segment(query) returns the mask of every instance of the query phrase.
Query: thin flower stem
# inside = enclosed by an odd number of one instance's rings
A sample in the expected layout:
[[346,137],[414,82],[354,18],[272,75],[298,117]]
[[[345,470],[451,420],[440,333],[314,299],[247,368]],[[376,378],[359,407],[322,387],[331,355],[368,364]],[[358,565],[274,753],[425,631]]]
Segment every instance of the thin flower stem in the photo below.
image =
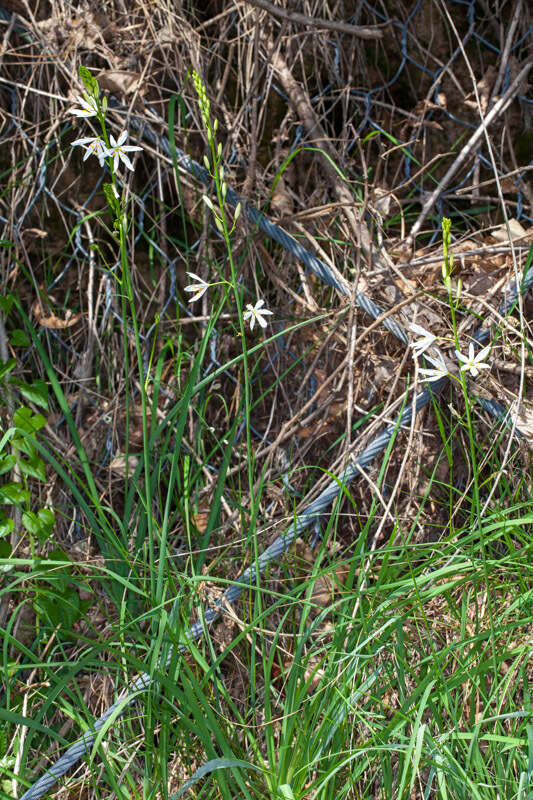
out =
[[[122,293],[123,309],[127,298],[133,327],[139,377],[141,401],[142,419],[146,509],[148,548],[150,555],[150,564],[155,564],[154,537],[152,510],[149,439],[144,369],[140,342],[140,336],[128,260],[126,243],[127,229],[127,218],[123,212],[119,220],[121,267],[122,267],[123,289]],[[124,316],[124,335],[125,339],[124,346],[126,360],[128,351],[127,330],[127,316]],[[152,596],[155,596],[155,574],[150,570],[150,576]]]
[[[478,530],[479,538],[483,560],[485,583],[488,590],[487,555],[481,520],[481,508],[479,478],[479,471],[477,465],[476,449],[474,440],[473,417],[467,386],[465,371],[460,369],[459,376],[465,403],[466,422],[473,478],[473,495],[475,511],[475,523]],[[449,257],[450,234],[450,223],[446,219],[446,226],[443,219],[443,237],[444,265],[447,271],[448,279],[445,283],[448,291],[449,303],[456,350],[460,350],[456,317],[456,311],[457,307],[452,296],[451,279],[450,280],[453,258]],[[494,647],[495,637],[494,621],[491,604],[489,602],[489,622],[491,630],[491,645],[495,673],[497,669],[497,661]],[[460,301],[457,297],[457,306]]]
[[[257,507],[254,488],[253,452],[252,445],[250,415],[251,404],[250,383],[250,373],[242,301],[237,281],[237,275],[230,238],[234,225],[229,229],[227,225],[225,196],[226,192],[223,173],[220,172],[221,146],[216,144],[216,123],[212,126],[209,117],[209,108],[205,98],[205,89],[202,85],[200,79],[196,75],[195,84],[200,100],[200,106],[204,123],[208,136],[217,198],[220,215],[214,210],[217,226],[224,238],[231,272],[231,282],[234,292],[242,349],[242,356],[244,387],[244,413],[247,453],[247,473],[249,493],[249,508],[250,512],[249,531],[255,531],[255,523],[257,515]],[[257,536],[253,535],[252,543],[253,551],[253,557],[256,561],[259,556]],[[259,570],[256,574],[257,589],[255,601],[260,603],[261,593],[259,589]]]

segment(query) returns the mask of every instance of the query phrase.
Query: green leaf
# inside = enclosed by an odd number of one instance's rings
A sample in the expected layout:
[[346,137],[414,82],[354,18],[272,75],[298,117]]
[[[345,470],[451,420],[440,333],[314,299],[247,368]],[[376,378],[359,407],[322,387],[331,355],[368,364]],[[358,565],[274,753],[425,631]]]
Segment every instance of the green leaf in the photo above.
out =
[[[55,514],[49,509],[42,509],[37,513],[30,511],[24,512],[22,516],[22,523],[25,529],[32,535],[37,537],[42,544],[49,538],[55,523]],[[64,560],[64,553],[61,559]]]
[[[0,295],[0,309],[7,315],[10,311],[14,301],[13,295]],[[0,246],[1,242],[5,242],[5,240],[0,240]]]
[[[6,537],[10,535],[14,529],[14,523],[12,519],[8,517],[2,512],[0,512],[0,537]],[[1,545],[1,538],[0,543]]]
[[92,74],[87,68],[80,64],[78,72],[81,79],[85,87],[91,96],[98,97],[99,95],[99,88],[98,81],[94,78]]
[[10,342],[12,346],[17,346],[28,347],[30,343],[29,339],[26,334],[24,330],[20,329],[14,329],[11,333],[10,338]]
[[0,559],[8,559],[11,555],[12,549],[10,543],[5,539],[0,539]]
[[57,593],[50,590],[46,591],[38,591],[33,602],[34,608],[38,616],[42,619],[50,623],[54,628],[59,625],[63,631],[70,632],[77,621],[80,617],[80,599],[77,591],[71,587],[66,587],[66,590]]
[[289,784],[284,784],[279,786],[278,787],[278,796],[286,800],[295,800],[295,797]]
[[20,482],[10,482],[0,486],[0,500],[5,504],[18,504],[28,502],[30,498],[30,492],[24,488]]
[[25,460],[23,459],[19,460],[19,467],[22,473],[27,476],[41,481],[46,483],[46,474],[44,462],[40,457],[36,456],[35,458]]
[[14,412],[13,422],[16,427],[28,433],[32,434],[46,425],[46,418],[40,414],[34,414],[32,410],[26,407],[22,406]]
[[27,402],[32,402],[36,405],[48,411],[48,386],[44,381],[39,379],[30,384],[15,378],[11,378],[9,383],[16,386]]
[[0,362],[0,380],[13,369],[16,365],[16,361],[14,358],[10,358],[5,362]]
[[[41,530],[46,532],[46,535],[49,536],[52,531],[55,524],[55,514],[51,509],[45,508],[38,511],[38,517],[41,524]],[[62,557],[64,560],[64,555],[62,552]]]
[[27,455],[31,459],[36,458],[36,449],[32,440],[29,436],[21,437],[22,436],[13,437],[11,443],[13,448],[18,451]]
[[13,454],[5,454],[0,457],[0,476],[7,472],[11,471],[17,462],[16,456]]

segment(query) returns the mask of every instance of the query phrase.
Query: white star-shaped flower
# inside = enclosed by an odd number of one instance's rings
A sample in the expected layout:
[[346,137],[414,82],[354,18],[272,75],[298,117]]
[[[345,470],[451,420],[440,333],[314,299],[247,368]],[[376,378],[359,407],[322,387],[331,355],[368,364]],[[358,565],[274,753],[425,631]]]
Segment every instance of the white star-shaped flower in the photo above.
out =
[[113,157],[114,163],[114,170],[116,171],[119,165],[119,161],[122,161],[129,170],[133,171],[133,166],[129,158],[126,154],[128,152],[140,151],[143,149],[139,146],[125,145],[128,135],[127,131],[125,129],[119,136],[117,140],[111,135],[110,138],[110,147],[107,151],[106,155]]
[[468,357],[455,350],[458,360],[464,363],[460,367],[460,371],[469,371],[472,376],[477,377],[480,369],[490,369],[490,365],[484,362],[490,350],[490,344],[484,348],[476,355],[475,354],[473,343],[470,343]]
[[419,372],[426,377],[423,379],[430,382],[438,380],[444,377],[448,374],[448,369],[441,354],[439,353],[438,361],[426,355],[426,360],[433,364],[434,368],[420,368]]
[[108,152],[104,140],[99,137],[88,137],[79,139],[72,142],[72,146],[81,146],[85,147],[85,153],[83,157],[84,162],[92,154],[98,157],[101,168],[104,164],[105,158],[108,154]]
[[97,115],[98,109],[97,103],[94,97],[90,97],[84,98],[78,95],[76,99],[82,109],[76,108],[70,109],[68,112],[78,117],[92,117]]
[[185,273],[190,277],[197,281],[185,287],[184,291],[188,292],[192,292],[195,294],[187,301],[190,303],[194,302],[202,297],[205,292],[210,284],[205,281],[196,274],[191,272]]
[[263,307],[265,302],[262,298],[254,306],[250,304],[246,304],[246,310],[243,316],[244,321],[250,320],[250,329],[253,330],[256,320],[262,328],[266,328],[267,322],[264,318],[265,315],[271,315],[273,312]]
[[415,323],[409,324],[409,330],[419,335],[421,338],[416,341],[411,343],[410,345],[413,349],[415,357],[418,357],[428,349],[435,342],[437,337],[422,327]]

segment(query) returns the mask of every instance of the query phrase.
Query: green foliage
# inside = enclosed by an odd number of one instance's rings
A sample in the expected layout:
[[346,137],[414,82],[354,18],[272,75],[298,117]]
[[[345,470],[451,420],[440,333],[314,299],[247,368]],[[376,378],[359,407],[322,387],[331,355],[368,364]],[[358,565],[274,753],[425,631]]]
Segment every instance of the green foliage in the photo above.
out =
[[27,531],[38,539],[43,543],[46,541],[52,532],[55,522],[55,514],[49,509],[45,508],[40,510],[36,513],[31,511],[24,512],[22,516],[22,523]]
[[[53,531],[55,520],[54,512],[48,508],[32,508],[31,480],[46,483],[47,476],[44,462],[38,450],[36,439],[36,433],[46,425],[46,417],[28,406],[22,405],[13,410],[12,426],[3,439],[4,449],[8,442],[10,450],[3,449],[0,453],[0,476],[4,476],[4,481],[0,485],[0,505],[6,508],[15,507],[20,510],[20,519],[30,538],[44,544]],[[10,358],[0,369],[0,401],[9,408],[13,406],[16,395],[48,413],[48,386],[43,380],[37,379],[30,383],[16,377],[7,377],[17,366],[16,358]],[[10,537],[15,527],[13,519],[5,510],[0,508],[0,538]],[[29,340],[24,330],[16,328],[10,333],[10,343],[12,347],[27,347]],[[9,296],[2,298],[2,310],[5,315],[13,308],[13,297]],[[1,548],[7,553],[6,542]],[[9,480],[10,473],[13,479]]]
[[72,584],[71,577],[72,570],[70,558],[63,550],[57,549],[48,554],[47,562],[41,562],[41,572],[35,590],[33,598],[33,607],[40,621],[54,629],[60,628],[63,636],[71,634],[75,624],[83,615],[91,604],[91,600],[81,600],[77,588]]

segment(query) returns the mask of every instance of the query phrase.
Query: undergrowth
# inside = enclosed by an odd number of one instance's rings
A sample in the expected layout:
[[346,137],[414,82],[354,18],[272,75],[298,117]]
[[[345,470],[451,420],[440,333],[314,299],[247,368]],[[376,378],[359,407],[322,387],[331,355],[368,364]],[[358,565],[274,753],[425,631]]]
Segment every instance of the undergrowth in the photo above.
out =
[[[519,168],[511,142],[496,153],[488,137],[470,205],[463,208],[462,184],[448,197],[448,216],[431,208],[416,259],[400,244],[470,131],[456,132],[454,118],[429,118],[447,99],[420,101],[419,117],[402,109],[402,128],[393,121],[403,92],[415,92],[416,60],[404,74],[407,36],[372,31],[354,74],[363,82],[378,74],[383,120],[357,133],[358,152],[331,143],[355,141],[353,104],[361,104],[359,89],[329,93],[322,74],[351,74],[350,45],[340,38],[338,57],[285,42],[298,57],[291,64],[273,34],[286,35],[275,13],[263,30],[238,9],[221,15],[219,33],[204,52],[197,45],[213,21],[206,11],[197,31],[187,23],[191,9],[157,7],[148,21],[159,31],[142,107],[135,108],[124,67],[133,57],[107,61],[105,36],[91,57],[84,40],[102,26],[126,51],[130,44],[111,8],[109,25],[89,15],[81,39],[63,4],[81,77],[52,60],[54,82],[44,90],[46,72],[24,77],[21,47],[50,52],[40,15],[6,31],[19,39],[6,83],[16,95],[24,81],[51,105],[28,119],[22,99],[8,158],[2,157],[2,233],[0,508],[0,626],[1,630],[0,797],[17,799],[86,731],[92,735],[88,751],[51,791],[62,797],[254,799],[263,800],[533,800],[532,642],[533,622],[530,374],[533,358],[526,293],[502,308],[492,284],[508,288],[532,267],[533,249],[516,229],[519,203],[506,203],[501,192],[508,158]],[[268,238],[260,219],[276,216],[332,270],[318,278]],[[427,7],[438,35],[469,39],[467,20]],[[462,55],[479,70],[469,127],[488,106],[481,79],[492,50]],[[164,24],[182,31],[176,66],[168,62]],[[389,437],[369,466],[357,460],[385,429]],[[360,308],[359,291],[380,302],[376,323]],[[256,560],[285,533],[285,545],[261,571]],[[463,71],[440,87],[453,103]],[[403,339],[382,328],[390,316],[400,321]],[[482,226],[499,231],[501,248],[483,239]],[[310,18],[329,16],[324,4],[308,3]],[[250,144],[245,160],[234,161],[240,136]],[[282,90],[270,91],[270,62],[280,76]],[[396,74],[387,60],[387,43],[401,64]],[[425,409],[414,413],[420,391],[430,391]],[[112,715],[96,730],[93,724],[115,703]],[[308,511],[328,491],[328,507]],[[397,26],[420,25],[414,12]],[[148,24],[135,4],[135,26]],[[423,339],[406,338],[410,322]],[[53,131],[44,137],[39,113]],[[479,196],[484,179],[493,193]],[[239,587],[231,603],[223,593]],[[240,184],[244,203],[231,191]]]

